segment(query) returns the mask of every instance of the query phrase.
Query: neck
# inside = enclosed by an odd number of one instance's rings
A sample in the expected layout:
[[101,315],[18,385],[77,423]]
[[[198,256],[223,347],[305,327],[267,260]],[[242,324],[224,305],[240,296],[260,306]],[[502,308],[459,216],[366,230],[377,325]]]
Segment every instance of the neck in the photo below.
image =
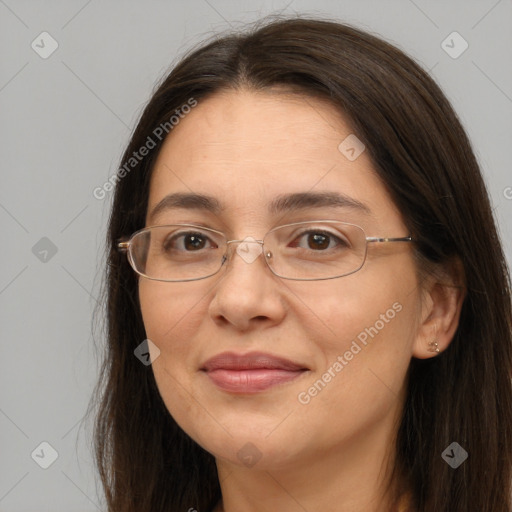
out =
[[392,417],[386,424],[387,428],[382,428],[382,423],[375,429],[367,429],[335,446],[331,446],[325,450],[302,458],[300,454],[281,467],[249,468],[218,459],[217,465],[223,499],[214,512],[258,512],[272,510],[287,512],[303,511],[342,512],[387,512],[395,504],[393,500],[397,482],[390,482],[391,469],[394,463],[394,455],[396,423]]

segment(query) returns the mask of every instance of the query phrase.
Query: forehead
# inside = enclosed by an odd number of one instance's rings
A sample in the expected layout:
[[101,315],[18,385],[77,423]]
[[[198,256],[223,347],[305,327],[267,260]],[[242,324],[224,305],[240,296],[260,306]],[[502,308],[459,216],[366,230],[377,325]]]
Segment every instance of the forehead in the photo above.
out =
[[373,169],[372,163],[364,151],[355,160],[351,160],[338,148],[349,136],[354,137],[352,130],[340,112],[326,101],[311,97],[274,90],[264,92],[243,90],[222,92],[203,100],[174,127],[162,146],[154,168],[151,181],[148,214],[167,195],[174,192],[193,193],[219,197],[225,211],[258,215],[276,197],[285,193],[301,193],[311,191],[331,191],[341,193],[360,203],[370,204],[373,209],[383,202],[393,208],[382,184]]
[[[278,89],[263,91],[243,90],[238,91],[230,90],[219,93],[199,102],[197,107],[188,114],[173,131],[166,141],[165,146],[194,147],[200,154],[192,152],[180,154],[183,161],[197,161],[205,156],[218,158],[222,157],[228,165],[251,152],[252,158],[273,162],[308,159],[314,157],[319,151],[323,152],[328,145],[336,150],[340,141],[351,133],[351,129],[337,110],[326,101],[297,94],[286,93]],[[309,140],[307,146],[302,145],[305,139]],[[286,149],[286,153],[279,152]]]

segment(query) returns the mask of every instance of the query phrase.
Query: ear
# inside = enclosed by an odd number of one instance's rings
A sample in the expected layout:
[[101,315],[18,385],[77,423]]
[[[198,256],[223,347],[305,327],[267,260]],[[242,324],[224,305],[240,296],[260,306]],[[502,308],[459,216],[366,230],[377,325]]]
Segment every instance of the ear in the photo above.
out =
[[424,359],[436,356],[447,348],[451,342],[459,325],[460,314],[466,293],[464,285],[464,273],[462,264],[459,259],[454,259],[438,268],[423,281],[423,297],[421,309],[421,318],[418,328],[412,354],[415,358]]

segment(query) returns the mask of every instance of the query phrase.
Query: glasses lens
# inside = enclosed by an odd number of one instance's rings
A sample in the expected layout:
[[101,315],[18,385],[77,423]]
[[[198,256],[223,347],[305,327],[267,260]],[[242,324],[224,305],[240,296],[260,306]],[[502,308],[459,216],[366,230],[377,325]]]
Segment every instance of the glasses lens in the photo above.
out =
[[203,278],[214,274],[220,269],[226,246],[223,235],[212,230],[195,226],[173,225],[146,228],[139,232],[131,239],[130,256],[134,269],[141,274],[152,279],[168,281],[182,281]]
[[269,232],[264,241],[264,250],[269,266],[276,275],[287,279],[308,280],[328,279],[347,275],[357,271],[362,267],[366,254],[366,235],[360,226],[334,221],[317,221],[319,222],[299,223],[279,227]]

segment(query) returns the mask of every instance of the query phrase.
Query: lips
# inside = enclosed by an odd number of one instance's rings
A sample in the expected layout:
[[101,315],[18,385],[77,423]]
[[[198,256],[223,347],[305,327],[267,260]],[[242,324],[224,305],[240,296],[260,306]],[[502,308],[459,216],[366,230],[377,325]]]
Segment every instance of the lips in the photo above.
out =
[[225,391],[237,393],[255,393],[263,391],[280,384],[288,382],[298,377],[310,369],[287,359],[260,352],[255,352],[243,355],[230,352],[224,352],[206,361],[201,369],[217,387]]

